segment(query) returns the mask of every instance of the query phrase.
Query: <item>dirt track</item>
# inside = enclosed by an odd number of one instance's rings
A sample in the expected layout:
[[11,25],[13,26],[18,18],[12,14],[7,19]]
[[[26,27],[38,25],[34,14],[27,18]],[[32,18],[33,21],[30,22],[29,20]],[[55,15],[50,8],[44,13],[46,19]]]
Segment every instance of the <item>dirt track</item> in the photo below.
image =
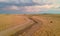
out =
[[37,16],[33,16],[29,18],[31,20],[35,22],[35,24],[31,26],[26,29],[24,29],[22,33],[20,33],[18,32],[11,36],[55,36],[55,35],[52,31],[54,30],[49,27],[52,27],[48,24],[49,22],[46,18]]
[[[31,16],[31,17],[23,15],[25,17],[20,18],[22,19],[23,18],[27,21],[25,23],[16,25],[16,26],[10,28],[2,31],[0,33],[1,33],[0,36],[53,36],[57,36],[55,32],[54,34],[54,27],[52,26],[55,26],[55,23],[53,24],[50,23],[51,17],[47,18],[43,16]],[[18,20],[15,21],[20,22]],[[19,15],[18,19],[20,17]],[[17,19],[16,17],[15,19]],[[16,22],[16,24],[17,24],[17,23]],[[7,31],[8,31],[8,32],[7,33]],[[7,34],[8,34],[9,35],[7,35]]]
[[0,36],[8,36],[18,31],[20,31],[26,28],[27,27],[31,26],[34,22],[26,17],[24,17],[26,20],[26,22],[22,24],[19,24],[9,28],[4,30],[0,32]]

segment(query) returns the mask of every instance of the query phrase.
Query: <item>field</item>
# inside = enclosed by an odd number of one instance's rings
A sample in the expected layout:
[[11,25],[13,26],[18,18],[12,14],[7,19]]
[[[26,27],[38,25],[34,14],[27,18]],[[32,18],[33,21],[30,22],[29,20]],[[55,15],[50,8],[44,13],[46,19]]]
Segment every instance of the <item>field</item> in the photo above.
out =
[[60,14],[36,14],[32,15],[24,14],[0,14],[0,36],[60,36]]

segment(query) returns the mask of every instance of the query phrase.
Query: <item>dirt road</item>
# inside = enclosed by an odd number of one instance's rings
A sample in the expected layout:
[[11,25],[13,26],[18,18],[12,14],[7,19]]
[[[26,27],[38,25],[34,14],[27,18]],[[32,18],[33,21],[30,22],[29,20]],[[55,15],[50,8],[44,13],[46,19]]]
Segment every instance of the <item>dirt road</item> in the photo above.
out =
[[[23,30],[22,30],[21,34],[20,32],[17,32],[11,36],[19,36],[20,35],[21,36],[25,35],[23,36],[30,36],[41,27],[43,23],[42,22],[42,21],[36,19],[30,18],[28,18],[34,22],[34,24],[30,26]],[[29,32],[25,34],[27,35],[22,34],[25,32],[27,32],[27,31]],[[32,31],[32,29],[33,29],[33,30]]]
[[40,16],[32,16],[30,17],[25,17],[26,20],[28,20],[24,23],[19,25],[17,25],[8,29],[4,30],[0,32],[0,36],[55,36],[54,32],[53,34],[53,29],[51,28],[51,24],[49,24],[49,22],[47,18]]
[[[32,26],[31,25],[29,29],[29,26],[28,29],[24,30],[24,32],[19,35],[22,36],[55,36],[55,34],[51,31],[53,31],[48,24],[48,20],[43,17],[35,16],[34,16],[30,18],[28,18],[36,23]],[[20,36],[18,35],[13,35],[16,36]]]
[[27,27],[33,24],[34,22],[26,17],[25,18],[27,21],[25,23],[17,25],[13,27],[7,29],[0,32],[0,36],[8,36],[12,34],[16,33],[16,32],[26,28]]

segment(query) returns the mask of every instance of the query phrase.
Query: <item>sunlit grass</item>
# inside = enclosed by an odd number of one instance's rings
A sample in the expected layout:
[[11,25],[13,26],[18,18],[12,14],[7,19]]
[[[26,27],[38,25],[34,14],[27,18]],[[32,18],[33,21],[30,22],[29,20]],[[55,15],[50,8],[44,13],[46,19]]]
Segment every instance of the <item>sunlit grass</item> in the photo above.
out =
[[19,17],[19,15],[9,14],[0,14],[0,31],[5,30],[3,29],[7,29],[14,26],[22,23],[26,21],[21,14]]
[[[24,15],[27,16],[29,18],[35,16],[42,17],[39,19],[43,18],[47,18],[46,19],[48,22],[49,28],[47,25],[43,26],[41,26],[43,27],[33,33],[32,35],[35,36],[40,36],[40,34],[43,34],[41,36],[47,36],[46,32],[47,34],[47,32],[52,35],[49,36],[52,36],[54,32],[55,36],[60,36],[60,15],[58,14],[39,14],[41,15],[38,14],[34,15],[36,14],[33,15]],[[23,18],[25,17],[21,17],[23,16],[18,14],[19,15],[14,14],[16,15],[12,14],[14,15],[10,14],[0,14],[0,31],[7,29],[16,25],[19,24],[26,22],[27,21]],[[24,36],[28,33],[25,32],[29,32],[31,30],[33,31],[35,30],[31,29],[28,31],[25,31],[23,32]],[[52,23],[49,22],[52,21]],[[52,29],[51,31],[49,30]],[[44,21],[43,23],[45,23]],[[28,35],[29,35],[30,34],[28,34]]]

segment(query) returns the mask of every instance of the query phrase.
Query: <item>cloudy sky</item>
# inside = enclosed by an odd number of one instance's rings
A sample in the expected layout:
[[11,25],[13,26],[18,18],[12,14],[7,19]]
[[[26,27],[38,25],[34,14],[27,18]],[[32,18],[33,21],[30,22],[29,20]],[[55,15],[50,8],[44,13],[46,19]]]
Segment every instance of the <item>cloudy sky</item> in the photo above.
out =
[[[45,5],[39,6],[41,5],[29,6],[22,7],[18,6],[20,7],[14,5],[10,6],[6,6],[6,7],[0,9],[7,10],[17,10],[30,12],[35,12],[44,11],[52,9],[52,10],[56,10],[60,11],[60,0],[24,0],[20,0],[20,2],[25,3],[31,3],[31,1],[35,2],[33,3],[38,3],[39,4],[43,3]],[[19,0],[0,0],[0,2],[8,2],[8,3],[12,2],[19,3]],[[50,4],[51,3],[53,4]],[[28,7],[29,7],[29,8],[28,9]]]
[[[40,3],[41,1],[46,2],[52,2],[56,4],[59,4],[60,2],[60,0],[32,0],[33,2]],[[17,2],[19,0],[0,0],[0,2],[4,2],[15,1]],[[31,0],[20,0],[23,2],[31,2]]]

